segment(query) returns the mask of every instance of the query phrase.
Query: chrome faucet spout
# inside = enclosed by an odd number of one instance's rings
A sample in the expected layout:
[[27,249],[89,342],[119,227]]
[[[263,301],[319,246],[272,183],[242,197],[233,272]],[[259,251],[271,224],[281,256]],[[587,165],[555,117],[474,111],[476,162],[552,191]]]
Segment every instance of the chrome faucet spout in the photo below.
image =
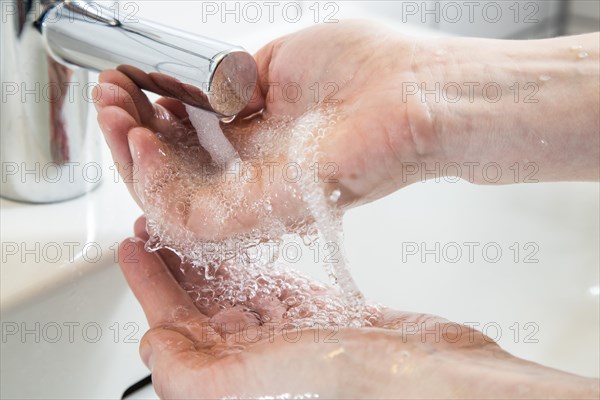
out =
[[257,68],[253,57],[240,47],[206,37],[192,34],[152,22],[139,20],[133,22],[121,21],[110,17],[111,11],[95,5],[92,12],[85,1],[66,0],[49,7],[38,24],[50,54],[59,62],[92,70],[117,69],[129,76],[140,87],[164,96],[173,97],[186,103],[215,113],[222,117],[233,117],[247,105],[256,83]]

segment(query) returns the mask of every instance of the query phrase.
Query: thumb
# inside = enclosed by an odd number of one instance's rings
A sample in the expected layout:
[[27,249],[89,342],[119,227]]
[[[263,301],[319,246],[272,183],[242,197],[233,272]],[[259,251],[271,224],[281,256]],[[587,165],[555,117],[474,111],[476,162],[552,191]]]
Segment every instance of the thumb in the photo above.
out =
[[277,39],[262,47],[254,56],[257,66],[257,82],[254,88],[252,95],[248,104],[245,108],[239,115],[241,117],[246,117],[262,110],[266,105],[266,100],[269,90],[269,68],[271,64],[273,53],[276,45],[281,39]]

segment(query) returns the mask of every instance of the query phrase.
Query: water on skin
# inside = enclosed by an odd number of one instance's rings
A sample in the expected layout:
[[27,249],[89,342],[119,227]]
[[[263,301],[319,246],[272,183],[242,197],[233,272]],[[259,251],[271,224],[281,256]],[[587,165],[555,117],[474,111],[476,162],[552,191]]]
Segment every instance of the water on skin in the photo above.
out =
[[585,52],[586,51],[582,51],[578,53],[578,58],[580,59],[584,59],[589,57],[589,53]]
[[[336,122],[334,109],[314,109],[295,119],[285,118],[266,120],[259,115],[242,128],[223,125],[223,129],[212,115],[188,107],[188,114],[197,134],[181,133],[175,138],[158,135],[174,156],[145,186],[145,198],[153,199],[146,205],[147,227],[151,238],[146,245],[149,250],[167,248],[178,254],[185,262],[182,266],[183,286],[202,312],[217,321],[223,321],[225,316],[242,323],[276,324],[275,329],[306,328],[334,325],[338,327],[372,325],[379,319],[380,306],[365,306],[363,297],[350,274],[343,250],[342,215],[336,204],[342,193],[338,190],[326,193],[322,183],[311,174],[310,166],[317,162],[318,144]],[[306,245],[324,244],[335,246],[337,251],[325,266],[334,286],[329,287],[306,277],[284,265],[277,253],[284,243],[299,236]],[[166,209],[173,209],[173,199],[191,209],[203,211],[207,225],[224,227],[218,239],[198,239],[194,232],[167,224]],[[249,186],[258,184],[247,176],[247,170],[261,171],[274,164],[293,163],[300,166],[301,179],[282,179],[277,174],[272,182],[261,183],[264,187],[259,196],[245,196]],[[226,227],[242,215],[251,215],[260,223],[241,233],[228,234]],[[273,212],[275,202],[302,204],[306,212],[293,218]],[[176,180],[178,185],[167,185]]]

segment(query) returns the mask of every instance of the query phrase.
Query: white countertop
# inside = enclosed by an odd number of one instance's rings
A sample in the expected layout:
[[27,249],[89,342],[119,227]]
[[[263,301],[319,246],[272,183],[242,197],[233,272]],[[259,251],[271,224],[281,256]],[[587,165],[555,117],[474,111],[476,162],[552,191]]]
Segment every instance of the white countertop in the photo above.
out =
[[132,233],[133,222],[142,213],[130,197],[125,187],[115,176],[114,169],[109,168],[107,161],[103,170],[103,182],[92,192],[73,200],[51,204],[24,204],[0,198],[0,217],[2,221],[0,229],[2,240],[2,266],[0,270],[0,305],[3,313],[20,304],[35,300],[36,297],[61,286],[97,269],[115,264],[116,250],[119,242]]

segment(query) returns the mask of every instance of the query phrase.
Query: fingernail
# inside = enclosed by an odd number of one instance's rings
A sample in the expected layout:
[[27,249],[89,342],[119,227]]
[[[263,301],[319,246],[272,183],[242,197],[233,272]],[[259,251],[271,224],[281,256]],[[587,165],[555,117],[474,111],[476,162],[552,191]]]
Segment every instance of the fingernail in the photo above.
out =
[[128,143],[131,155],[135,165],[140,158],[140,153],[137,151],[136,146],[133,139],[128,134]]
[[102,83],[98,83],[92,90],[92,94],[91,92],[93,102],[95,107],[98,112],[105,106],[101,100],[102,96]]

